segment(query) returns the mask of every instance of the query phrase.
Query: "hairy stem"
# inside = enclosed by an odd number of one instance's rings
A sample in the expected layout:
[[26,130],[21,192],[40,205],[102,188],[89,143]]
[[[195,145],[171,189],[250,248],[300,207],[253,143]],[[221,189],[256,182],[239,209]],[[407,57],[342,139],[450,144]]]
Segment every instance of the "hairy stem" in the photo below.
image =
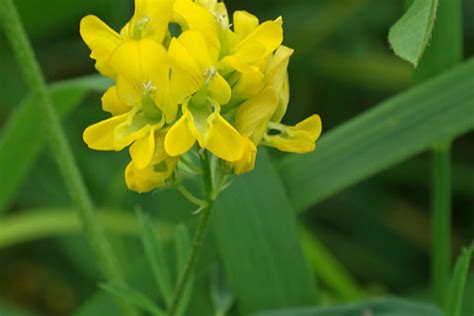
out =
[[[92,202],[76,163],[58,116],[53,105],[52,99],[48,93],[45,80],[15,6],[12,0],[0,0],[0,15],[5,31],[24,76],[32,92],[37,99],[38,110],[42,113],[44,127],[48,134],[52,151],[57,161],[67,188],[78,209],[84,233],[96,255],[101,269],[108,280],[116,284],[125,285],[125,281],[116,258],[101,226],[94,211]],[[131,316],[136,314],[132,307],[127,306],[126,310]]]

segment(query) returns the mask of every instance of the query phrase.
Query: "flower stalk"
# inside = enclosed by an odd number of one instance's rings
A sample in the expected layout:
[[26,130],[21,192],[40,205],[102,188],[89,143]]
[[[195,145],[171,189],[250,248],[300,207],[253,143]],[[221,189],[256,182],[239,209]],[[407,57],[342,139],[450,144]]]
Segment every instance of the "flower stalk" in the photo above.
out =
[[[37,105],[42,114],[45,129],[48,133],[51,145],[66,185],[74,202],[78,207],[78,211],[84,233],[97,257],[99,266],[107,279],[116,284],[125,285],[125,280],[116,258],[94,211],[92,202],[72,153],[71,149],[61,125],[60,120],[55,110],[52,99],[47,91],[46,83],[16,8],[12,0],[0,0],[0,17],[8,39],[12,47],[15,56],[26,80],[32,92],[38,100]],[[137,315],[133,307],[124,304],[124,309],[128,315]]]
[[191,277],[201,248],[209,225],[211,213],[214,203],[213,193],[214,191],[213,178],[209,158],[207,152],[203,151],[200,155],[201,164],[203,176],[203,190],[206,197],[205,201],[207,205],[203,207],[200,213],[200,219],[193,239],[191,251],[184,270],[179,278],[176,289],[169,307],[167,315],[170,316],[174,316],[180,303],[185,289]]

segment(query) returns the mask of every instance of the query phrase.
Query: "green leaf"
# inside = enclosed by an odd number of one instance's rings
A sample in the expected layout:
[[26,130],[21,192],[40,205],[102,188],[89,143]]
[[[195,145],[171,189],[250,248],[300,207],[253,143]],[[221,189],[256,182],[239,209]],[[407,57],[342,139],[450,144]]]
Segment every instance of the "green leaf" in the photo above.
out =
[[[174,239],[175,252],[176,256],[177,274],[177,283],[179,278],[184,271],[191,249],[191,238],[188,230],[186,226],[182,225],[178,225],[175,232]],[[186,286],[183,292],[182,298],[177,309],[176,315],[184,315],[189,305],[191,299],[194,282],[194,276],[191,276],[189,281]]]
[[266,152],[262,149],[255,171],[246,175],[237,177],[228,190],[224,191],[217,201],[213,216],[213,225],[218,248],[224,264],[229,284],[236,296],[237,303],[243,312],[254,312],[272,308],[279,308],[312,304],[317,300],[314,278],[305,261],[299,238],[295,212],[288,199],[284,188]]
[[405,14],[391,29],[389,33],[389,41],[396,55],[411,63],[416,67],[419,63],[429,43],[435,22],[438,4],[438,0],[414,0],[414,1]]
[[[19,186],[27,175],[32,165],[46,144],[46,135],[42,132],[41,119],[42,115],[34,103],[35,100],[31,97],[27,97],[19,106],[18,110],[14,113],[0,134],[0,179],[2,179],[2,184],[0,188],[0,215],[4,212],[13,198]],[[61,118],[67,117],[80,103],[90,91],[102,91],[106,89],[110,82],[106,79],[102,79],[96,76],[91,76],[54,84],[51,88],[50,92],[59,114]]]
[[408,301],[396,299],[383,299],[381,300],[371,301],[354,304],[342,305],[324,308],[306,308],[268,312],[265,312],[252,315],[254,316],[363,316],[367,315],[376,316],[442,316],[442,312],[434,306],[410,302]]
[[302,242],[306,256],[315,269],[317,274],[321,281],[325,283],[327,287],[339,295],[343,300],[353,300],[365,297],[363,291],[352,278],[349,273],[338,260],[331,255],[330,252],[323,243],[311,235],[310,231],[303,227],[302,229]]
[[107,293],[102,291],[98,291],[89,298],[74,312],[73,316],[92,316],[115,315],[120,315],[121,311],[116,303],[116,300]]
[[474,243],[470,248],[464,249],[456,264],[452,278],[450,283],[448,296],[446,310],[446,315],[453,316],[461,316],[462,303],[463,299],[466,282],[468,276],[469,270],[472,254],[474,251]]
[[156,284],[167,304],[171,301],[173,293],[171,280],[168,266],[163,248],[163,243],[156,232],[154,224],[150,217],[145,215],[141,210],[137,212],[140,225],[140,231],[142,242],[144,246],[146,256],[154,276]]
[[284,158],[279,166],[283,181],[288,190],[294,207],[301,211],[362,180],[422,152],[441,140],[454,138],[474,129],[474,61],[473,59],[439,77],[388,100],[337,128],[325,134],[319,143],[317,151],[306,155],[290,155]]
[[133,289],[109,284],[104,284],[106,285],[101,285],[102,289],[121,299],[142,309],[148,312],[154,316],[164,316],[165,312],[161,310],[158,306],[147,297],[143,294]]

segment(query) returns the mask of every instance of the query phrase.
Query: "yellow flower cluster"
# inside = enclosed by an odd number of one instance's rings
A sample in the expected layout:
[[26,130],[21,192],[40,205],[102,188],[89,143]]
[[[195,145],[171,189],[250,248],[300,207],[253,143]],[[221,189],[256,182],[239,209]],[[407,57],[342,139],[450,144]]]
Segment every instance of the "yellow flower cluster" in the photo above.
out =
[[134,15],[118,34],[95,16],[86,16],[81,22],[81,36],[92,51],[91,56],[96,62],[96,67],[101,74],[115,80],[115,84],[102,97],[102,108],[113,117],[86,128],[83,139],[92,150],[119,151],[129,147],[131,161],[125,172],[128,188],[138,192],[147,192],[164,186],[172,178],[181,157],[198,144],[200,148],[208,151],[228,164],[237,175],[254,169],[257,147],[262,144],[287,152],[306,153],[315,149],[315,142],[321,134],[321,119],[315,115],[294,126],[286,126],[280,123],[286,112],[289,99],[289,85],[287,69],[293,50],[283,45],[282,18],[260,23],[257,17],[243,11],[234,12],[232,26],[224,3],[212,0],[136,0]]

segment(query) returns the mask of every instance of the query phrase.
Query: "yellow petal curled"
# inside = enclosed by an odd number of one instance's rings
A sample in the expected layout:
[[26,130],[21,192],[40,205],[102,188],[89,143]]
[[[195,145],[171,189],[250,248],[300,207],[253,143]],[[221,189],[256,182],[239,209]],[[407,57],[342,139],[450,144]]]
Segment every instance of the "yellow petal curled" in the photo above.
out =
[[128,118],[128,114],[124,114],[122,115],[113,117],[88,127],[83,134],[83,139],[90,149],[98,150],[103,151],[112,151],[116,149],[114,144],[115,142],[114,132],[117,127],[125,122]]
[[118,115],[123,114],[131,110],[129,109],[132,109],[120,100],[117,94],[117,90],[116,86],[111,86],[106,92],[102,98],[102,106],[103,110],[112,114],[113,115]]
[[307,153],[313,151],[316,147],[315,143],[320,136],[322,131],[322,123],[320,118],[318,115],[314,115],[292,127],[286,128],[281,135],[273,136],[266,136],[265,139],[266,144],[285,152],[300,153]]
[[101,74],[108,77],[115,78],[116,74],[114,70],[110,66],[108,62],[113,53],[116,49],[125,39],[113,30],[97,17],[92,15],[88,15],[81,20],[80,27],[80,35],[91,50],[91,58],[96,60],[96,68]]
[[259,19],[255,16],[245,11],[236,11],[233,16],[234,28],[236,34],[241,40],[249,35],[258,27],[259,23]]
[[192,147],[195,144],[196,140],[189,128],[190,112],[185,112],[181,118],[172,126],[166,135],[164,143],[164,147],[167,154],[174,157],[179,156],[189,151]]
[[155,151],[155,128],[151,128],[149,135],[140,139],[136,140],[130,148],[130,154],[133,162],[134,162],[137,169],[143,169],[150,165],[152,161]]

